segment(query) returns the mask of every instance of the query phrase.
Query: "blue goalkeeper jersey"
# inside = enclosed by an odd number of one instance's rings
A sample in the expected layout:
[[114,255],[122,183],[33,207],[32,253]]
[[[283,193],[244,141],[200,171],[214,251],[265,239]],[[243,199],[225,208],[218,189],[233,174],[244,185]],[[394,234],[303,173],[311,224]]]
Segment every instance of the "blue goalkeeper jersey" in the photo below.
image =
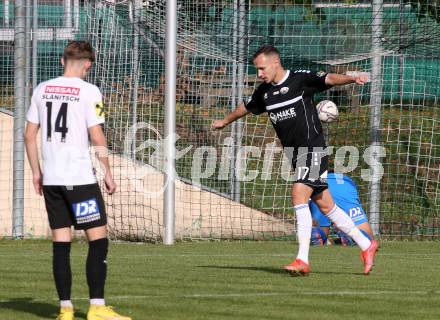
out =
[[[329,173],[327,177],[328,187],[331,194],[336,204],[349,215],[353,222],[358,225],[368,221],[366,214],[360,202],[356,185],[350,177],[341,174]],[[313,200],[309,202],[312,218],[318,222],[320,227],[328,227],[331,225],[331,221],[322,213]]]

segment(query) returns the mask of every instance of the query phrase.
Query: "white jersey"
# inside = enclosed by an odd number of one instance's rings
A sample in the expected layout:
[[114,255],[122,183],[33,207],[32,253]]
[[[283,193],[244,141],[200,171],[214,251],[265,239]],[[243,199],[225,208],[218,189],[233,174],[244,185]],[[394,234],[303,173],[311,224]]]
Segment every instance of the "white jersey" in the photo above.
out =
[[88,128],[104,123],[104,115],[101,91],[95,86],[78,78],[72,77],[59,77],[39,84],[33,93],[30,107],[27,113],[27,121],[41,125],[41,136],[43,167],[43,185],[61,185],[70,186],[96,183],[96,177],[93,170],[89,147]]

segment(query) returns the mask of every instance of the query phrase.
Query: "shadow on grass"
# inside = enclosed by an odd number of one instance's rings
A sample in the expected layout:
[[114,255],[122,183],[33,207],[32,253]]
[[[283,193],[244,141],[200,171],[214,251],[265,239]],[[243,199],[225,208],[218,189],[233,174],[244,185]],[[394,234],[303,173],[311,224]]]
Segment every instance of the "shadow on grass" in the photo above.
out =
[[362,276],[366,276],[361,272],[350,272],[332,271],[313,271],[312,269],[312,274],[320,274],[337,275],[351,275]]
[[[59,312],[59,308],[56,303],[49,303],[38,301],[34,301],[33,298],[25,297],[23,298],[17,298],[6,300],[0,301],[0,310],[5,309],[13,310],[19,312],[25,313],[32,314],[43,319],[55,319]],[[86,318],[86,313],[76,311],[75,316],[78,317]]]
[[[207,266],[198,266],[196,267],[203,268],[221,269],[238,270],[243,270],[258,271],[271,273],[276,274],[284,274],[289,275],[289,273],[280,267],[281,268],[267,267],[255,267],[233,266],[217,266],[209,265]],[[351,272],[329,271],[313,271],[312,269],[311,275],[316,274],[340,275],[360,275],[364,276],[364,274],[359,272]]]
[[278,274],[288,274],[282,268],[264,267],[254,267],[234,266],[217,266],[210,265],[206,266],[198,266],[196,267],[203,268],[221,269],[238,270],[243,270],[258,271],[271,273]]

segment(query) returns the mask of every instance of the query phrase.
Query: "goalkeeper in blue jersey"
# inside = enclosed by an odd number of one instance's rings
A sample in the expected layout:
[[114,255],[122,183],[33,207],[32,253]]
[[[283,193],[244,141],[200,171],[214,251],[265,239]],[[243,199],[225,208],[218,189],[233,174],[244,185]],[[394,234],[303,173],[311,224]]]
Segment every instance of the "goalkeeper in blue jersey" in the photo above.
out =
[[[350,217],[358,229],[360,229],[363,234],[371,240],[373,239],[373,233],[364,210],[360,202],[356,185],[351,178],[346,175],[333,173],[329,173],[327,179],[329,190],[336,204],[346,212]],[[331,225],[331,221],[320,211],[318,206],[311,200],[309,204],[312,216],[316,226],[312,228],[311,244],[316,245],[322,245],[326,243],[329,235]],[[333,229],[338,237],[337,241],[346,246],[355,244],[353,240],[346,234],[338,229]]]

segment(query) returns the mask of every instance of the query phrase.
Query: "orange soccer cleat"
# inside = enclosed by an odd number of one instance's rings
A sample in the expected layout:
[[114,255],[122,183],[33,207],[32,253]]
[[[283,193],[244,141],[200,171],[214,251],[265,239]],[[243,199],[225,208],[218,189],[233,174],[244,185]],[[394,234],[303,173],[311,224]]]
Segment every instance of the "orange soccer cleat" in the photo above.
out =
[[297,259],[288,265],[287,265],[282,268],[287,271],[293,275],[305,275],[310,273],[311,269],[310,270],[310,265],[306,263],[300,259],[297,258]]
[[372,240],[370,245],[369,248],[364,251],[361,252],[361,260],[363,261],[364,265],[364,275],[368,275],[372,269],[374,265],[374,258],[379,246],[378,242],[376,240]]

